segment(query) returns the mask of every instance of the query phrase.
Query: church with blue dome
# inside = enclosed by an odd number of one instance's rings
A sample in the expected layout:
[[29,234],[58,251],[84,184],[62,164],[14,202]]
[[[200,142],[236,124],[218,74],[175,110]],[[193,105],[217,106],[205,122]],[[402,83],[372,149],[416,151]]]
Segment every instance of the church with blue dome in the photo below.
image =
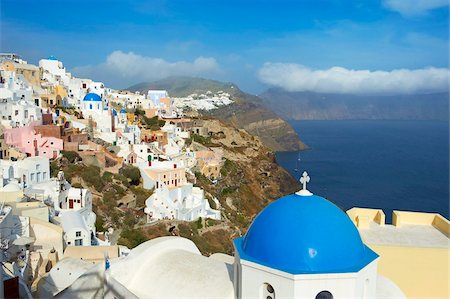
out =
[[100,113],[103,109],[103,102],[101,96],[95,93],[88,93],[84,96],[83,101],[83,105],[82,103],[83,110],[94,112],[95,111]]
[[256,216],[245,236],[234,240],[235,254],[235,290],[238,298],[249,298],[258,297],[258,292],[264,292],[267,296],[261,298],[298,298],[374,298],[375,294],[378,255],[364,244],[357,229],[346,213],[329,201],[308,191],[305,187],[310,178],[305,171],[302,179],[303,189],[296,193],[280,198],[269,205]]

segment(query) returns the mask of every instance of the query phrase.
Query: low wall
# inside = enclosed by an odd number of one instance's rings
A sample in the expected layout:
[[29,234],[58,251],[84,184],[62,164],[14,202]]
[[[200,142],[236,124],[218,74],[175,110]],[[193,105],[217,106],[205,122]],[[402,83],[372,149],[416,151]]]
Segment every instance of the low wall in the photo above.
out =
[[351,209],[346,212],[349,217],[358,228],[368,228],[370,222],[372,221],[380,225],[380,226],[384,226],[385,224],[385,216],[384,212],[380,209],[360,208],[356,207]]
[[403,225],[429,225],[434,227],[448,237],[450,236],[450,223],[447,219],[440,215],[436,213],[411,212],[409,211],[393,211],[393,225],[399,227]]

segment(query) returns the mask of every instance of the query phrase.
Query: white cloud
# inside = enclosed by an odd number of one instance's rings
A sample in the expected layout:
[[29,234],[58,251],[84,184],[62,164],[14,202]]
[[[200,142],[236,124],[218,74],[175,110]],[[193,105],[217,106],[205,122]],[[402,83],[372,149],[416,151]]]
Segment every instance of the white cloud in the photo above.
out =
[[422,15],[426,13],[431,10],[449,5],[448,0],[384,0],[384,6],[389,9],[398,12],[404,16],[413,16]]
[[76,76],[92,78],[104,82],[108,85],[124,87],[141,82],[156,80],[170,76],[193,76],[206,75],[220,72],[220,68],[215,58],[205,57],[199,57],[191,62],[183,61],[169,62],[163,59],[139,55],[132,52],[127,53],[120,51],[115,51],[108,55],[105,62],[97,65],[91,65],[76,67],[71,70]]
[[449,70],[444,68],[428,68],[412,70],[406,69],[399,69],[388,71],[352,70],[340,67],[334,67],[323,70],[314,70],[298,64],[270,63],[266,63],[258,70],[258,76],[261,81],[269,85],[282,88],[288,91],[307,91],[327,93],[352,94],[408,94],[447,91],[449,82]]

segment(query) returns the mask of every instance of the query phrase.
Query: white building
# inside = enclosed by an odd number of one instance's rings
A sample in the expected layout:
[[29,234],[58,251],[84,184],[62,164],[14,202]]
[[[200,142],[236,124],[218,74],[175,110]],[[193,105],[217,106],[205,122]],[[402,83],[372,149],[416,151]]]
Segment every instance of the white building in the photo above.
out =
[[168,98],[168,92],[165,90],[149,90],[146,97],[152,101],[154,106],[157,107],[160,105],[160,100],[163,98]]
[[[322,197],[312,195],[306,188],[294,194],[280,198],[265,208],[255,219],[244,237],[234,239],[235,253],[234,258],[224,254],[213,254],[210,258],[202,256],[192,241],[178,237],[167,237],[157,238],[144,243],[132,250],[127,257],[111,260],[105,270],[101,265],[95,266],[86,271],[80,276],[71,280],[65,274],[66,284],[60,288],[58,298],[74,298],[82,289],[84,298],[101,292],[103,298],[260,298],[268,299],[287,298],[312,298],[321,299],[344,298],[405,298],[404,294],[392,281],[377,274],[377,264],[380,257],[363,243],[357,229],[347,215],[336,206]],[[56,271],[49,276],[64,273]]]
[[29,188],[36,184],[50,181],[50,169],[49,158],[38,156],[33,157],[28,157],[22,160],[15,161],[5,160],[0,160],[0,168],[2,179],[0,183],[3,187],[10,182],[14,181],[19,183],[22,188]]
[[212,209],[204,195],[204,190],[198,187],[194,187],[190,182],[184,185],[174,188],[169,188],[163,185],[154,192],[146,201],[146,207],[144,211],[147,215],[147,221],[151,222],[162,219],[174,219],[186,221],[193,221],[201,217],[219,220],[221,219],[220,211]]
[[68,211],[63,213],[61,217],[61,224],[64,231],[64,241],[66,246],[91,246],[91,232],[83,218],[79,212],[75,211]]
[[39,61],[39,65],[43,70],[42,79],[46,81],[51,84],[63,84],[67,86],[69,83],[70,77],[67,73],[65,68],[62,62],[58,60],[53,56],[51,56],[46,59],[42,59]]
[[148,222],[163,219],[173,219],[191,221],[198,219],[200,217],[220,220],[220,212],[211,208],[208,201],[204,196],[204,192],[201,188],[195,187],[186,181],[186,170],[182,162],[164,161],[165,162],[156,161],[152,161],[147,163],[141,163],[139,166],[143,180],[144,188],[149,189],[155,188],[155,192],[146,200],[146,207],[144,211],[147,215]]
[[0,71],[3,79],[4,83],[0,85],[0,122],[6,127],[19,127],[29,125],[31,122],[42,121],[42,110],[40,107],[36,106],[33,100],[33,89],[22,75],[19,75],[12,71]]

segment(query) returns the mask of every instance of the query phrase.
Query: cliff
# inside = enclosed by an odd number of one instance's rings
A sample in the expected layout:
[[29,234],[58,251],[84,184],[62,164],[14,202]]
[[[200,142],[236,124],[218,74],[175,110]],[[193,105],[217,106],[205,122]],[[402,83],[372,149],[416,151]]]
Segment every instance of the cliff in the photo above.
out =
[[206,93],[208,90],[212,92],[223,91],[229,93],[234,103],[212,111],[202,113],[222,120],[235,126],[244,129],[253,135],[258,136],[267,147],[274,151],[292,151],[306,149],[307,147],[299,138],[297,134],[289,124],[269,109],[264,106],[262,101],[259,97],[248,94],[240,90],[237,86],[232,83],[224,83],[217,81],[198,78],[186,77],[171,77],[166,79],[149,83],[142,83],[129,87],[128,90],[146,92],[150,89],[164,89],[168,91],[171,96],[178,97],[188,96],[193,93]]

